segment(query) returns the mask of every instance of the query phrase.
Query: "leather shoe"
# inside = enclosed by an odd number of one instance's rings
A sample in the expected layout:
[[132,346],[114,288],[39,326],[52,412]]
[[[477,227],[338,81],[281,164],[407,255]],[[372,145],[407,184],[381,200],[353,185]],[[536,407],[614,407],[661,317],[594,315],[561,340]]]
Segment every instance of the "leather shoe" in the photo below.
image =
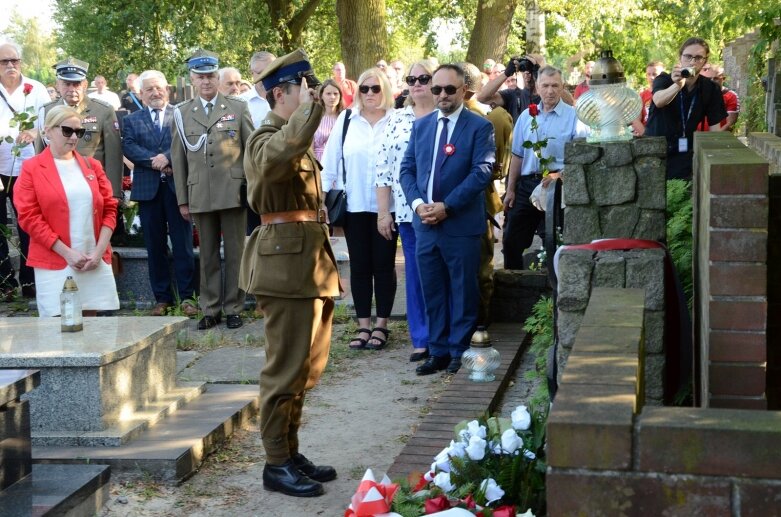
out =
[[416,368],[417,375],[428,375],[433,374],[439,371],[444,370],[448,367],[450,361],[448,356],[436,357],[438,356],[430,356],[426,361],[426,362]]
[[461,359],[461,357],[455,357],[453,358],[452,358],[447,366],[446,370],[448,374],[453,374],[457,373],[460,368],[462,364]]
[[233,314],[226,317],[226,324],[227,328],[232,329],[236,329],[242,327],[243,323],[241,316]]
[[304,475],[297,469],[292,460],[288,460],[284,465],[273,465],[265,464],[263,472],[263,485],[266,490],[277,491],[290,496],[299,497],[313,497],[322,495],[324,491],[322,484]]
[[422,351],[424,352],[415,352],[410,355],[410,357],[409,361],[412,362],[417,362],[428,358],[429,356],[429,351],[427,350]]
[[198,330],[205,330],[214,327],[221,321],[221,317],[219,315],[215,316],[211,316],[205,315],[199,321],[197,326]]
[[31,299],[35,299],[36,297],[36,287],[33,285],[24,285],[21,289],[22,296],[25,298]]
[[198,314],[199,310],[195,305],[188,301],[184,301],[180,306],[182,312],[185,316],[189,317],[193,317]]
[[167,310],[171,305],[165,302],[159,302],[151,309],[150,314],[152,316],[163,316],[166,314]]
[[298,453],[291,457],[292,462],[301,473],[311,479],[320,482],[327,482],[336,479],[337,475],[336,470],[330,466],[319,466],[315,465],[302,454]]

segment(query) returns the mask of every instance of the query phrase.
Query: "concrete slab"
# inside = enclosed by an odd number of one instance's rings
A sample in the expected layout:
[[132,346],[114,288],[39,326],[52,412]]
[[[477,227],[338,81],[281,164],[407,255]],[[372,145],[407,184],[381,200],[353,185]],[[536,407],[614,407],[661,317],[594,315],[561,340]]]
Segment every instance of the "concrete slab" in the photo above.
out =
[[260,370],[265,363],[265,351],[261,348],[239,347],[224,347],[201,356],[194,364],[180,373],[177,377],[183,381],[200,381],[216,383],[258,384]]
[[180,374],[184,370],[199,357],[200,353],[196,351],[176,351],[176,375]]
[[33,463],[58,463],[111,465],[112,472],[150,476],[157,480],[171,482],[182,481],[194,473],[205,457],[213,451],[216,446],[231,435],[235,428],[245,424],[258,412],[259,396],[258,386],[217,384],[208,384],[205,393],[189,404],[142,433],[132,442],[116,447],[33,447]]

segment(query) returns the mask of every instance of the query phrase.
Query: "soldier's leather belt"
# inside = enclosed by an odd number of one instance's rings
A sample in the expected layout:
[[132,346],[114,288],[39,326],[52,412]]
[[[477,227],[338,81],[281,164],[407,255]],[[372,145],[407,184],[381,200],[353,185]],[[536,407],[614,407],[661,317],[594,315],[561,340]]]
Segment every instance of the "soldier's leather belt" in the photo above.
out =
[[295,210],[293,211],[289,211],[269,213],[260,215],[261,225],[281,224],[295,222],[313,222],[326,223],[326,212],[323,210]]

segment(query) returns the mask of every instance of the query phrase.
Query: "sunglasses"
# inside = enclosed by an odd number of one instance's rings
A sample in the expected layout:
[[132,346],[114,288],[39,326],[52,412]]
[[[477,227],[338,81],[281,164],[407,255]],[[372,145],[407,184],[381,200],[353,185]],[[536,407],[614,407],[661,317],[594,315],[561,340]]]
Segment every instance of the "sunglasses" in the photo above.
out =
[[74,128],[66,126],[53,126],[56,127],[60,127],[62,134],[65,138],[70,138],[75,133],[79,139],[84,136],[86,132],[86,128]]
[[422,85],[426,85],[431,81],[432,76],[427,74],[423,74],[419,76],[407,76],[404,81],[410,86],[414,86],[416,80]]
[[459,88],[455,86],[451,85],[445,86],[432,86],[430,89],[432,93],[436,96],[440,95],[443,90],[448,95],[453,95],[457,92]]
[[21,61],[21,59],[16,58],[12,58],[10,59],[0,59],[0,65],[4,66],[8,66],[9,64],[15,66],[19,65]]
[[378,94],[382,91],[382,89],[380,85],[374,85],[370,86],[366,85],[361,85],[359,88],[360,93],[365,94],[369,93],[370,89],[373,93]]

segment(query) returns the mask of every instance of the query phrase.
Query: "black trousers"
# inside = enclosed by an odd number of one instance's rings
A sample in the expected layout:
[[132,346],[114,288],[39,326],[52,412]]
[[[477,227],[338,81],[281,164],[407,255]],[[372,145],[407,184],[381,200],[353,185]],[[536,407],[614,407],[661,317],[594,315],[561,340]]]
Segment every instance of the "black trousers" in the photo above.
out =
[[350,282],[357,318],[371,318],[371,305],[373,293],[376,300],[376,315],[380,318],[388,318],[391,314],[397,286],[395,267],[395,259],[398,233],[394,231],[393,237],[390,241],[381,236],[377,229],[377,214],[372,212],[347,212],[344,227],[344,232],[350,259]]
[[533,176],[521,176],[515,184],[515,199],[513,207],[508,210],[505,215],[505,225],[502,242],[503,246],[504,264],[504,269],[523,269],[523,252],[531,246],[535,232],[544,218],[545,212],[539,210],[532,205],[529,198],[533,190],[542,181],[539,175]]
[[[34,286],[35,282],[33,269],[26,265],[26,257],[28,253],[29,245],[29,235],[25,232],[17,224],[20,243],[20,262],[19,283],[15,277],[15,272],[11,263],[9,253],[9,244],[4,234],[0,233],[0,288],[14,288],[21,284],[23,286]],[[0,179],[4,188],[0,195],[0,224],[6,227],[8,226],[7,205],[7,199],[10,198],[13,206],[13,189],[19,178],[0,175]],[[14,205],[14,212],[18,219],[18,214]]]

